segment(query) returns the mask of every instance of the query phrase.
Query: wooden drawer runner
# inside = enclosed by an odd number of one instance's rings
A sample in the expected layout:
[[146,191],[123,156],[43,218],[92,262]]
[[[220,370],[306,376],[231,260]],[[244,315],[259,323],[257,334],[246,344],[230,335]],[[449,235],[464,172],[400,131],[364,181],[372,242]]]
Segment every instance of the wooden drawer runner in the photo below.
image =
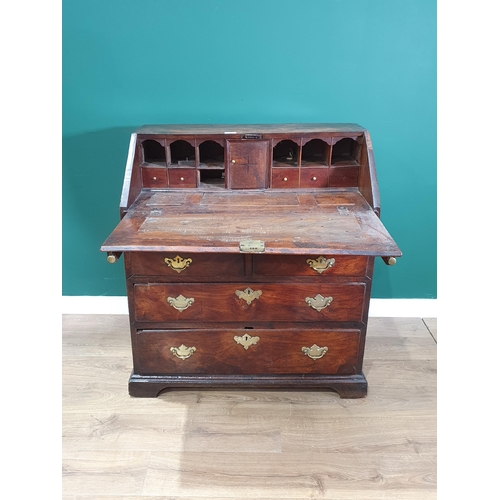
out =
[[245,275],[244,256],[239,254],[224,254],[198,253],[190,254],[184,253],[142,252],[140,253],[131,253],[130,258],[131,274],[137,276],[168,276],[169,280],[176,281],[182,281],[186,278],[227,276],[241,277]]
[[364,256],[334,256],[330,255],[318,256],[292,255],[253,255],[253,274],[257,276],[319,276],[326,279],[331,276],[347,276],[360,277],[365,275],[367,266],[368,258]]
[[366,287],[365,283],[328,284],[311,284],[255,283],[211,284],[134,284],[135,316],[136,321],[164,322],[173,321],[251,322],[266,321],[310,322],[333,321],[362,321]]
[[266,373],[283,374],[291,373],[302,374],[328,374],[351,375],[357,373],[358,354],[361,332],[356,329],[334,330],[314,330],[300,331],[253,329],[231,329],[226,331],[216,330],[139,330],[136,334],[136,360],[135,373],[146,374],[262,374]]

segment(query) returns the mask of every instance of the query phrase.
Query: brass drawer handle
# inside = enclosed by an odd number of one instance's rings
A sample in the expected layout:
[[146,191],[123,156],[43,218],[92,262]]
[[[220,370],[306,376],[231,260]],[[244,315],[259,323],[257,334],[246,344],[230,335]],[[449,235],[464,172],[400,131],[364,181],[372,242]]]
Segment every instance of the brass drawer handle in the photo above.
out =
[[314,298],[306,297],[305,300],[307,304],[308,305],[314,309],[318,311],[320,311],[324,309],[329,306],[332,302],[333,298],[331,297],[324,297],[320,294],[317,294]]
[[194,303],[194,298],[187,298],[182,295],[177,296],[176,298],[170,297],[167,298],[168,303],[177,310],[181,312],[185,310],[189,307]]
[[246,351],[249,347],[256,344],[260,339],[261,338],[257,336],[253,337],[248,334],[246,334],[242,336],[234,336],[234,340],[235,340],[237,344],[239,344],[243,346]]
[[308,348],[309,347],[303,347],[302,350],[303,353],[308,356],[312,359],[315,360],[320,358],[323,357],[328,350],[328,347],[319,347],[318,345],[314,344],[314,345]]
[[333,266],[335,262],[335,258],[326,259],[325,257],[321,256],[316,259],[307,259],[307,264],[314,270],[320,274],[322,273],[329,268]]
[[177,357],[183,360],[187,359],[188,358],[196,351],[196,347],[188,347],[183,344],[177,348],[173,347],[170,348],[171,352]]
[[166,258],[164,259],[165,263],[175,271],[179,273],[187,268],[192,263],[192,259],[190,258],[184,259],[177,255],[174,259]]
[[238,290],[234,293],[238,296],[238,298],[242,299],[246,301],[249,306],[253,300],[257,299],[262,295],[262,291],[261,290],[257,290],[255,291],[250,288],[247,288],[243,291]]

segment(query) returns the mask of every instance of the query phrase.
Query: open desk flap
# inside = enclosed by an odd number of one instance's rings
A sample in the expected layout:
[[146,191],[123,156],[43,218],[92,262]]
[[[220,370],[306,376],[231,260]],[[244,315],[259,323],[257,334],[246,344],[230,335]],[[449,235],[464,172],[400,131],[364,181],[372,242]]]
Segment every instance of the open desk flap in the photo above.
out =
[[375,213],[357,190],[331,190],[323,189],[318,191],[288,192],[284,190],[248,191],[217,191],[179,190],[166,192],[143,192],[100,249],[107,252],[150,251],[180,251],[203,252],[302,254],[333,254],[383,256],[400,257],[401,252]]

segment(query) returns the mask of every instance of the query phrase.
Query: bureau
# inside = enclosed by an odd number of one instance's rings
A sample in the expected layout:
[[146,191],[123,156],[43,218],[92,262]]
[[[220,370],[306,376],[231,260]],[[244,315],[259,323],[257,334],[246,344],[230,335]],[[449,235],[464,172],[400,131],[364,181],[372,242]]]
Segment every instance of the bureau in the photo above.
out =
[[362,370],[374,261],[378,256],[391,266],[402,253],[380,220],[380,203],[373,152],[368,130],[354,124],[290,124],[284,125],[146,125],[131,136],[120,205],[120,221],[101,247],[111,264],[123,256],[125,270],[132,344],[133,370],[129,382],[130,396],[155,397],[164,389],[196,387],[321,388],[333,390],[346,399],[367,395],[367,382]]

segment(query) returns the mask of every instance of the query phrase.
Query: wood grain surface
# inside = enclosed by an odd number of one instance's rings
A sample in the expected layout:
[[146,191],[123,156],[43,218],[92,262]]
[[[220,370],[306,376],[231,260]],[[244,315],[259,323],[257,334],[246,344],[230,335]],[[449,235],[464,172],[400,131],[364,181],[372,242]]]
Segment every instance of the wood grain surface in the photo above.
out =
[[63,500],[222,499],[258,498],[263,499],[380,499],[419,500],[436,499],[436,344],[428,329],[430,319],[406,318],[371,318],[368,327],[364,367],[369,384],[368,397],[360,399],[341,399],[332,391],[178,390],[163,393],[157,398],[130,398],[127,385],[132,365],[127,315],[68,315],[63,317]]

